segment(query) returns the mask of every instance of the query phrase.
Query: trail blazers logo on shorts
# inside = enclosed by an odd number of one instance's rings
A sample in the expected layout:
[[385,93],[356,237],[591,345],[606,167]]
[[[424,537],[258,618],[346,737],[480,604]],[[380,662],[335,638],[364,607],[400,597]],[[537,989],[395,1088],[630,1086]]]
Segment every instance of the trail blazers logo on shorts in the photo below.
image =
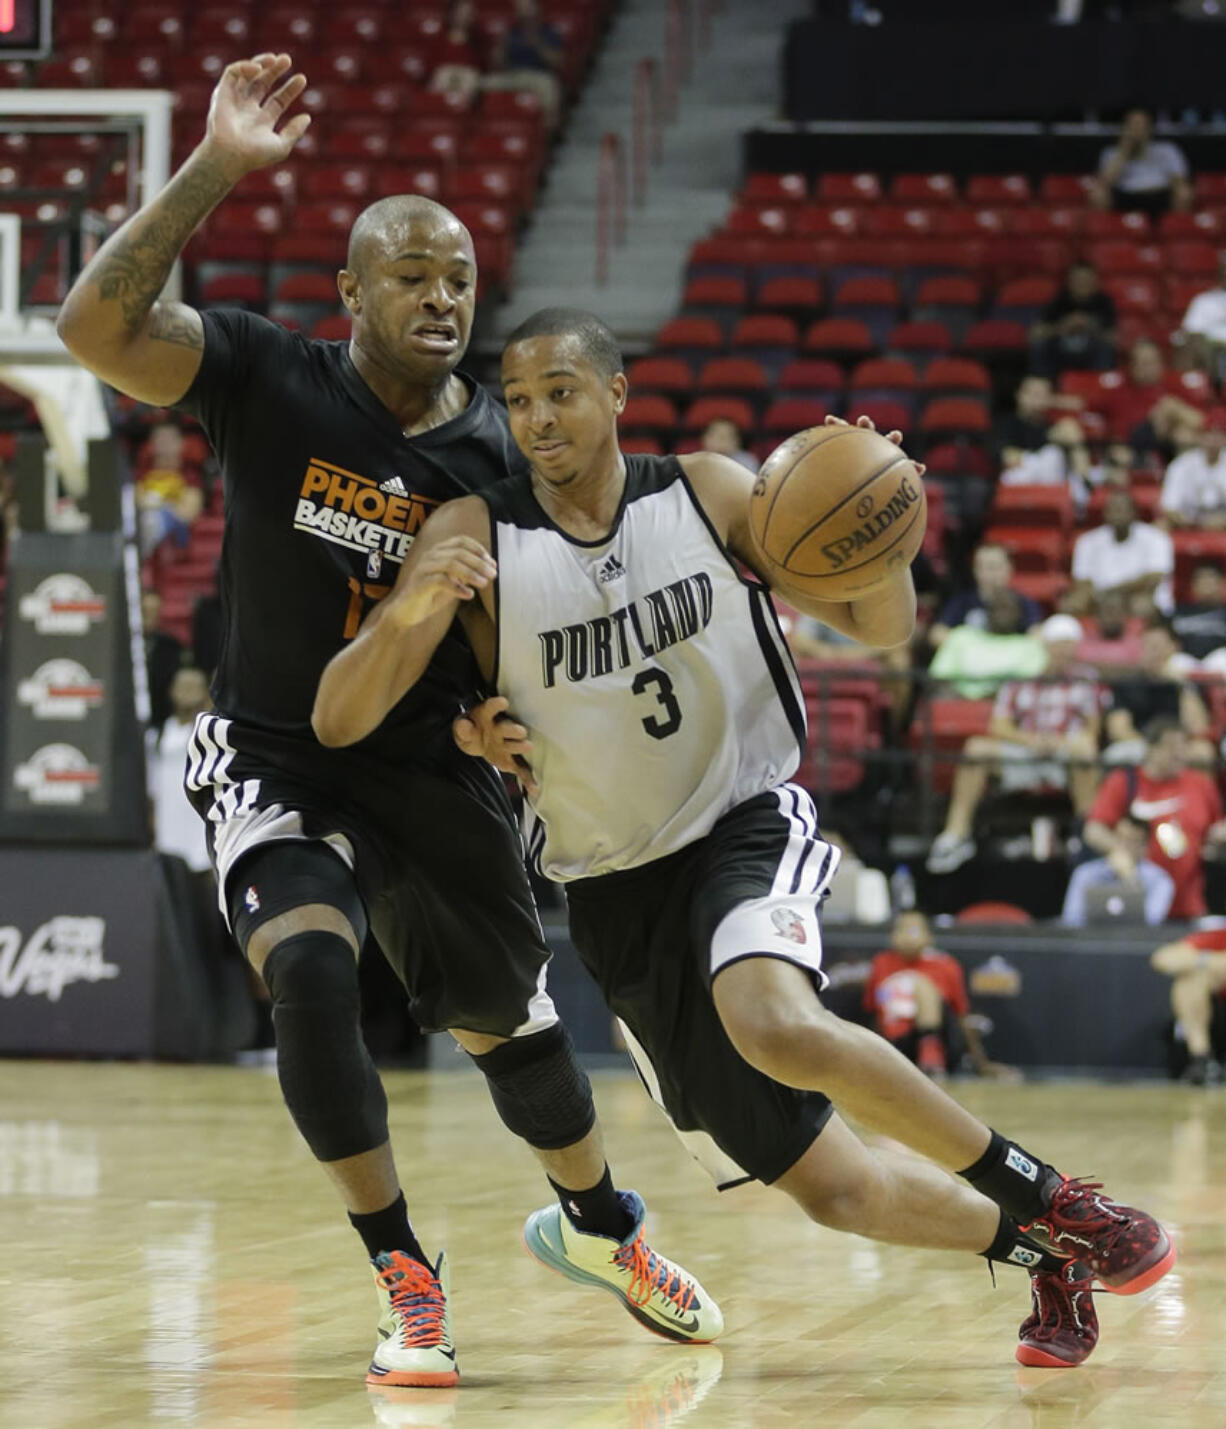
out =
[[803,920],[798,913],[790,909],[778,907],[771,911],[771,920],[779,936],[792,942],[802,945],[808,941]]
[[303,478],[295,513],[294,527],[366,556],[369,568],[386,560],[402,562],[416,534],[438,502],[409,492],[399,476],[380,483],[318,459],[312,459]]

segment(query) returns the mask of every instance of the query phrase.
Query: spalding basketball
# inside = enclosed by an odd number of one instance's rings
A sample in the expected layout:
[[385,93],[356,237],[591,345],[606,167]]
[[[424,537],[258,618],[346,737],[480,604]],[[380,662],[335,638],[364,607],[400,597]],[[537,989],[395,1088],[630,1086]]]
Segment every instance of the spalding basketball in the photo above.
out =
[[787,584],[820,599],[843,601],[857,598],[896,572],[908,567],[921,547],[925,533],[926,501],[923,484],[913,464],[897,446],[875,431],[853,426],[821,426],[797,433],[776,449],[762,466],[750,497],[749,522],[758,548]]

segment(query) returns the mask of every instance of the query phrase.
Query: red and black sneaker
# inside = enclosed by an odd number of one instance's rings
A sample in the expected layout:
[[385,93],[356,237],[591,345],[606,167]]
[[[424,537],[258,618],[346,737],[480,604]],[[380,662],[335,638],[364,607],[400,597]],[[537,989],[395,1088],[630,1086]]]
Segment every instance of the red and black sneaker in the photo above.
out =
[[1059,1272],[1031,1272],[1032,1312],[1020,1327],[1016,1358],[1022,1365],[1051,1368],[1072,1367],[1083,1362],[1096,1346],[1099,1330],[1091,1289],[1093,1271],[1076,1261],[1070,1261]]
[[1045,1235],[1055,1249],[1087,1267],[1106,1290],[1116,1294],[1131,1295],[1143,1291],[1161,1279],[1172,1268],[1177,1255],[1167,1232],[1154,1218],[1134,1208],[1119,1204],[1101,1194],[1101,1184],[1077,1178],[1063,1179],[1053,1191],[1047,1212],[1026,1229]]

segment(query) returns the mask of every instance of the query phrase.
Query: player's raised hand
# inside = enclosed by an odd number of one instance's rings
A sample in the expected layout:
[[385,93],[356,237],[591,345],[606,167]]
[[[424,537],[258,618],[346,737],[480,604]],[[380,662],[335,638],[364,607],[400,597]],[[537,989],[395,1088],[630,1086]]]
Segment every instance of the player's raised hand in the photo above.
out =
[[496,575],[497,567],[491,555],[477,539],[461,535],[442,540],[407,572],[389,598],[384,616],[404,628],[418,625],[455,600],[471,600],[479,589],[486,587]]
[[292,62],[288,54],[262,53],[251,59],[234,62],[225,68],[211,98],[207,124],[207,143],[223,154],[228,162],[248,172],[285,160],[310,125],[310,114],[300,113],[278,128],[287,111],[306,88],[307,80],[301,73],[291,74]]
[[[869,417],[861,414],[856,420],[854,425],[867,430],[876,431],[875,422]],[[825,419],[825,426],[848,426],[853,424],[844,419],[828,414]],[[901,447],[903,435],[900,430],[896,429],[884,434],[886,439]],[[922,477],[927,468],[923,463],[912,462],[918,475]]]

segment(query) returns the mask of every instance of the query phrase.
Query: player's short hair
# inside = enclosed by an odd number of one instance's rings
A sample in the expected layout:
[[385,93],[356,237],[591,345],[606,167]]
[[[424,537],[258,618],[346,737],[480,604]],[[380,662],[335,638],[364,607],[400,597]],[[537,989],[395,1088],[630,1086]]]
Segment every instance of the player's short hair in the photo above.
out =
[[610,378],[624,370],[622,353],[614,333],[599,317],[583,310],[560,306],[541,309],[523,321],[507,338],[504,351],[523,341],[546,336],[573,336],[577,338],[584,358],[604,376]]

